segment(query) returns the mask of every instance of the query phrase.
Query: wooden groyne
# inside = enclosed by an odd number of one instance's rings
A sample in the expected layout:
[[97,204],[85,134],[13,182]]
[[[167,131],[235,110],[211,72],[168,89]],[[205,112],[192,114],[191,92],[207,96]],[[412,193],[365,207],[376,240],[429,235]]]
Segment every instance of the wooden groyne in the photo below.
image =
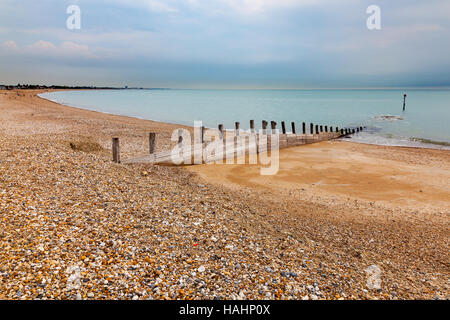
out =
[[[184,130],[180,129],[178,133],[178,149],[188,163],[197,164],[221,161],[225,161],[229,158],[251,156],[270,151],[273,143],[278,143],[278,149],[282,149],[297,146],[315,143],[345,137],[363,131],[364,127],[342,128],[310,123],[309,128],[305,122],[301,122],[301,132],[297,133],[295,122],[291,122],[291,132],[287,133],[286,122],[281,121],[281,133],[277,127],[277,122],[273,121],[270,122],[270,131],[268,128],[269,121],[263,120],[260,132],[255,131],[255,124],[254,120],[250,120],[250,130],[245,131],[240,129],[240,122],[235,122],[235,129],[225,131],[223,125],[219,124],[217,129],[206,129],[203,127],[198,128],[200,132],[200,137],[199,141],[184,141],[183,134]],[[156,153],[156,133],[150,131],[149,136],[149,154],[144,156],[125,160],[122,163],[127,164],[140,163],[165,164],[173,162],[173,150],[169,150]],[[120,157],[120,153],[119,138],[115,137],[112,140],[113,161],[117,163],[121,162]],[[217,137],[221,143],[221,149],[213,154],[205,157],[204,151],[213,143],[217,142]],[[211,141],[206,141],[207,136],[212,136],[216,138]],[[212,132],[212,135],[208,134],[208,130]]]

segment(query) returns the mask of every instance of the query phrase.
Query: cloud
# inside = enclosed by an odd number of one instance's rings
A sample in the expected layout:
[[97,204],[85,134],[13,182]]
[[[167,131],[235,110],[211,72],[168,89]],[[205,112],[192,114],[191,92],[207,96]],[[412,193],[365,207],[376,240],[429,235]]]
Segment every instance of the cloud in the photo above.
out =
[[[365,76],[369,84],[374,73],[388,79],[405,79],[406,75],[416,72],[419,80],[421,75],[426,78],[431,70],[439,69],[449,74],[450,37],[450,0],[430,0],[425,3],[420,0],[378,1],[382,11],[382,30],[371,32],[366,29],[366,7],[374,2],[367,0],[116,0],[64,1],[50,0],[36,2],[26,1],[2,0],[0,4],[0,55],[6,56],[11,75],[20,71],[35,76],[30,67],[49,65],[54,66],[55,74],[72,68],[77,72],[85,72],[83,79],[91,72],[100,78],[103,74],[106,82],[127,78],[130,84],[137,80],[142,85],[153,80],[155,85],[164,78],[167,87],[172,83],[191,85],[194,80],[222,83],[249,79],[251,86],[271,82],[281,86],[284,82],[291,87],[303,80],[305,84],[319,78],[327,85],[337,79],[356,83]],[[79,3],[82,10],[82,29],[74,31],[66,29],[66,4]],[[0,72],[0,80],[5,73]]]
[[64,41],[58,46],[49,41],[39,40],[30,45],[19,47],[14,41],[10,40],[5,42],[1,45],[3,54],[9,55],[13,54],[16,55],[18,54],[24,56],[36,57],[61,58],[85,58],[94,59],[98,57],[91,52],[87,45],[78,44],[70,41]]
[[[182,12],[183,8],[188,8],[206,14],[221,14],[258,15],[263,14],[272,10],[278,10],[310,6],[319,6],[333,2],[333,0],[168,0],[164,1],[156,0],[137,0],[133,1],[125,0],[114,0],[114,2],[127,7],[135,7],[145,8],[153,12],[173,13]],[[353,2],[356,0],[341,0],[340,4]]]
[[17,45],[14,41],[10,40],[6,41],[2,43],[2,48],[6,50],[12,51],[16,51],[18,50],[18,46]]
[[26,54],[57,57],[64,58],[64,57],[73,58],[97,58],[89,49],[87,45],[78,44],[70,41],[66,41],[62,42],[59,46],[57,46],[50,42],[40,40],[25,48]]
[[108,3],[115,3],[126,7],[143,8],[153,12],[160,13],[174,13],[179,11],[177,8],[169,4],[172,1],[148,0],[136,0],[132,1],[128,0],[114,0],[112,1],[108,1]]
[[235,12],[242,14],[260,14],[271,10],[280,9],[286,9],[294,7],[298,7],[316,5],[320,5],[325,1],[315,0],[279,0],[275,1],[271,0],[223,0],[223,2],[231,8]]
[[31,53],[46,53],[54,51],[57,49],[55,45],[53,43],[41,40],[38,41],[28,47],[29,50],[31,50]]
[[147,0],[146,2],[147,6],[151,11],[160,12],[166,12],[168,13],[175,12],[179,11],[175,8],[174,8],[163,2],[154,0]]

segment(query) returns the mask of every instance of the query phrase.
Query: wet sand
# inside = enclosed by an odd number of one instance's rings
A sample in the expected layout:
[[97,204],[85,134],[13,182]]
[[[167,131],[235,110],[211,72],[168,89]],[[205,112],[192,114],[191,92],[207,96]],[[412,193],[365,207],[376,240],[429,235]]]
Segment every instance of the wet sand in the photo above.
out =
[[218,184],[223,184],[236,189],[243,187],[259,190],[270,190],[283,194],[300,190],[306,194],[311,193],[324,196],[337,196],[379,203],[391,207],[398,207],[412,210],[447,211],[450,206],[450,152],[439,150],[378,146],[352,143],[335,140],[280,150],[280,164],[278,173],[273,176],[266,176],[260,175],[260,165],[205,165],[188,167],[189,169],[209,181]]

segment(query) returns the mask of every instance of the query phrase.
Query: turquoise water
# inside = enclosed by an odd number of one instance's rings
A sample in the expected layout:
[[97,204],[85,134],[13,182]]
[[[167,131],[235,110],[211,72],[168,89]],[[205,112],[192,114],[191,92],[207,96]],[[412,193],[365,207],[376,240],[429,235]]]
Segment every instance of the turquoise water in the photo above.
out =
[[41,94],[41,97],[64,104],[97,111],[181,124],[192,125],[194,120],[202,120],[205,126],[216,128],[220,122],[227,128],[234,128],[234,121],[240,121],[242,130],[248,128],[252,118],[259,127],[262,120],[286,121],[289,129],[292,121],[296,121],[297,131],[301,126],[301,122],[320,124],[336,127],[366,126],[368,130],[350,138],[357,142],[391,145],[422,146],[450,149],[450,90],[407,90],[407,101],[406,112],[402,111],[404,91],[396,90],[177,90],[145,90],[67,91]]

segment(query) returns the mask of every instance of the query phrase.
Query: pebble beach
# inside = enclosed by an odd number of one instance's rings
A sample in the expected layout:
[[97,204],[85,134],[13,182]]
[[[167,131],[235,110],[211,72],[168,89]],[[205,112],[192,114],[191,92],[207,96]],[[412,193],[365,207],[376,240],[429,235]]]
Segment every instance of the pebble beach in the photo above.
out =
[[[355,193],[337,192],[330,187],[315,191],[292,182],[283,189],[259,187],[266,181],[243,185],[232,179],[233,170],[227,171],[228,183],[201,170],[183,167],[115,164],[111,157],[111,136],[121,137],[121,159],[147,154],[149,131],[157,132],[157,150],[169,149],[172,130],[181,126],[89,111],[64,106],[39,98],[39,90],[0,91],[0,299],[93,299],[145,300],[150,299],[292,299],[302,300],[333,299],[448,299],[450,294],[449,235],[450,210],[449,189],[450,151],[372,146],[343,142],[326,145],[331,151],[345,147],[350,162],[352,154],[361,153],[385,161],[414,165],[419,175],[421,169],[442,178],[428,181],[440,192],[432,191],[435,198],[409,192],[412,201],[377,201]],[[379,274],[378,281],[370,282],[374,269]]]

